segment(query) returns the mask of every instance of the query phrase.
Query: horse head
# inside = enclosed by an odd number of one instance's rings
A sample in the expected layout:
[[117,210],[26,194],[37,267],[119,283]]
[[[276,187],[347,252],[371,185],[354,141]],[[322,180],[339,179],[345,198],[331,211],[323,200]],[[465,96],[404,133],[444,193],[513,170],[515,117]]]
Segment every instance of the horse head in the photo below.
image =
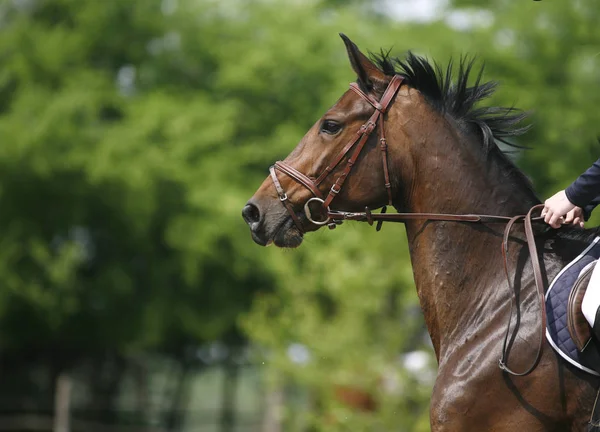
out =
[[304,233],[315,230],[328,223],[322,212],[331,206],[348,210],[360,210],[366,207],[377,208],[393,203],[392,190],[399,181],[398,175],[390,175],[388,157],[394,160],[394,172],[401,170],[407,176],[412,166],[399,151],[402,144],[395,142],[393,148],[388,149],[384,123],[388,118],[397,117],[397,113],[391,111],[399,92],[408,93],[407,89],[401,89],[402,76],[385,73],[357,48],[345,35],[341,35],[346,47],[350,63],[357,76],[357,80],[351,87],[313,126],[300,141],[294,150],[282,162],[278,162],[270,169],[271,173],[244,207],[242,214],[250,228],[254,241],[261,245],[273,244],[283,247],[296,247],[300,245]]

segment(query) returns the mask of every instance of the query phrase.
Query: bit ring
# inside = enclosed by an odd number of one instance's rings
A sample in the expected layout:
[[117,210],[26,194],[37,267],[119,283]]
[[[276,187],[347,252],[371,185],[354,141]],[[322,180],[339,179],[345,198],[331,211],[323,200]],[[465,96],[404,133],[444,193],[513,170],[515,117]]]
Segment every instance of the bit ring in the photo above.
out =
[[[321,203],[321,205],[324,204],[324,200],[316,197],[313,197],[306,202],[304,206],[304,211],[307,218],[310,222],[316,225],[321,226],[328,224],[331,220],[328,216],[324,221],[315,220],[313,219],[311,211],[309,206],[311,202],[315,201]],[[324,209],[328,212],[329,208]]]

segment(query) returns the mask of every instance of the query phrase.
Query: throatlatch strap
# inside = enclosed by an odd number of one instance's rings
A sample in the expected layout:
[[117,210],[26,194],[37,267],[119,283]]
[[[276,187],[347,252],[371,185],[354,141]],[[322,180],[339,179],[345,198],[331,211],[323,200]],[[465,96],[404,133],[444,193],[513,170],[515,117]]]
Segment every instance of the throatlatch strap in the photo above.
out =
[[392,206],[392,198],[391,183],[389,175],[388,163],[387,156],[387,142],[385,136],[383,116],[379,116],[379,135],[380,147],[382,154],[382,158],[384,178],[384,185],[387,191],[388,199],[388,205]]

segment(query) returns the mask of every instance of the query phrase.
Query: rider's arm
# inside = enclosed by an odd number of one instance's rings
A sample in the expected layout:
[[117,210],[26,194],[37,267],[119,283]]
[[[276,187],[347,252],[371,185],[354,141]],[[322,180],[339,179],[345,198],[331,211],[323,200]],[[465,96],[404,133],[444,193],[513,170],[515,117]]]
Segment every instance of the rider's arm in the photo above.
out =
[[589,220],[590,217],[592,212],[600,203],[600,195],[596,197],[589,203],[589,204],[582,208],[584,216],[585,221]]
[[600,158],[585,172],[574,181],[565,191],[566,196],[571,203],[579,207],[587,209],[587,206],[592,204],[597,199],[599,199],[592,208],[596,206],[600,201]]

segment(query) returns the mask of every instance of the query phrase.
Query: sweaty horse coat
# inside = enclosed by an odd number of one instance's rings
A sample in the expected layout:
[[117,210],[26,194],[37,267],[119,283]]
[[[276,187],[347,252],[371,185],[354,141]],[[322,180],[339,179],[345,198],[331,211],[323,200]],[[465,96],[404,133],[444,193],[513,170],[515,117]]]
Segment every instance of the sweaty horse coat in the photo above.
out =
[[[546,343],[535,371],[524,377],[511,377],[497,367],[513,294],[507,291],[501,255],[503,223],[477,225],[456,221],[409,220],[406,225],[416,288],[439,366],[431,401],[431,431],[585,431],[599,383],[597,378],[576,369],[560,358]],[[480,82],[480,75],[473,86],[466,85],[472,63],[462,61],[455,85],[449,72],[443,73],[423,59],[410,54],[406,60],[393,60],[383,55],[373,62],[363,55],[349,39],[343,37],[360,90],[378,102],[393,76],[399,74],[404,80],[384,115],[392,202],[398,211],[427,213],[521,215],[540,202],[526,178],[499,149],[494,140],[518,135],[525,130],[516,126],[525,116],[511,109],[494,108],[478,109],[473,105],[491,94],[496,84]],[[302,207],[315,193],[287,173],[278,173],[278,180],[287,197],[285,206],[270,175],[244,208],[243,214],[257,243],[265,245],[271,242],[283,247],[298,247],[305,233],[320,228],[307,219]],[[374,113],[375,107],[354,91],[349,91],[312,127],[283,163],[313,181]],[[326,196],[334,185],[335,196],[330,202],[332,208],[353,211],[381,207],[389,200],[377,134],[370,135],[339,190],[335,185],[347,167],[347,157],[318,185],[319,193]],[[514,271],[513,283],[520,307],[508,362],[513,369],[524,370],[535,357],[539,334],[538,299],[523,231],[520,226],[512,230],[508,263]],[[565,229],[555,231],[539,226],[534,232],[546,281],[552,278],[587,245],[595,233]]]

